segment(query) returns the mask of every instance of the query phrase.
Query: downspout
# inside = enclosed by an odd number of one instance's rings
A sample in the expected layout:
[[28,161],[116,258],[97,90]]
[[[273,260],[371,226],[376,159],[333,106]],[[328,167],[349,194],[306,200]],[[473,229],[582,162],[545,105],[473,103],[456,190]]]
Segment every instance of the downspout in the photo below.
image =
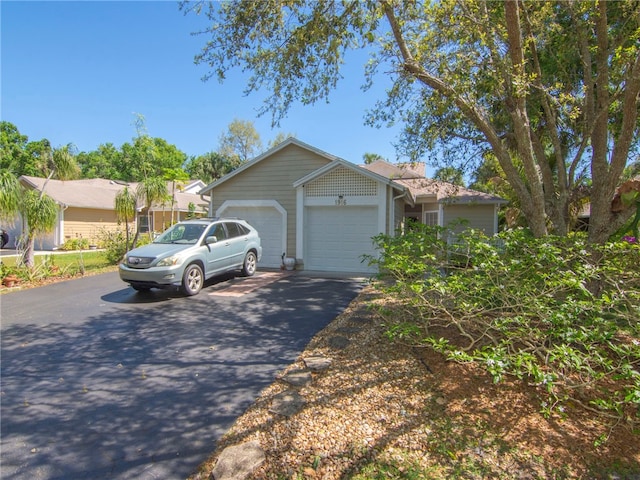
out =
[[203,193],[202,193],[198,195],[200,196],[199,197],[208,204],[208,214],[209,218],[214,216],[212,211],[213,205],[213,194],[211,194],[206,200]]

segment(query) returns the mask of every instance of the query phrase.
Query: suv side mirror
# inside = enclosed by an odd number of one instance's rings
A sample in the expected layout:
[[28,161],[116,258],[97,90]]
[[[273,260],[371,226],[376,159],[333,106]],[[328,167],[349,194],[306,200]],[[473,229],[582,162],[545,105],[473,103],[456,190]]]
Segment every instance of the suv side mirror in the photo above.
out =
[[205,240],[206,245],[207,244],[211,244],[219,242],[218,241],[217,237],[215,236],[207,236]]

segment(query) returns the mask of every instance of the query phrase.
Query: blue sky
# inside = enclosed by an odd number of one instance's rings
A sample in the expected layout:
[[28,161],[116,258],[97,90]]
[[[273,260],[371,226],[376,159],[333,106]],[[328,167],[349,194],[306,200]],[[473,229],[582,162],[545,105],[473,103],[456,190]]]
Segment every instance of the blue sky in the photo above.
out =
[[195,65],[193,59],[204,44],[206,37],[190,35],[204,26],[207,19],[191,14],[186,16],[178,9],[177,2],[161,1],[118,2],[114,1],[1,1],[0,5],[1,25],[1,99],[0,118],[12,123],[32,141],[47,137],[55,147],[72,143],[81,151],[94,150],[99,144],[110,142],[117,146],[130,141],[136,134],[133,124],[135,113],[144,115],[149,135],[163,138],[190,156],[217,150],[219,137],[234,119],[253,121],[265,145],[280,131],[295,134],[297,138],[327,152],[360,164],[363,154],[370,151],[392,161],[396,160],[395,148],[399,127],[380,129],[364,126],[363,119],[366,110],[383,98],[385,85],[382,78],[372,91],[362,92],[365,59],[362,55],[346,65],[344,79],[330,97],[330,103],[311,106],[295,105],[278,129],[271,130],[269,115],[258,118],[256,113],[265,96],[258,94],[243,96],[244,78],[240,71],[234,72],[223,85],[216,80],[201,81],[207,67]]

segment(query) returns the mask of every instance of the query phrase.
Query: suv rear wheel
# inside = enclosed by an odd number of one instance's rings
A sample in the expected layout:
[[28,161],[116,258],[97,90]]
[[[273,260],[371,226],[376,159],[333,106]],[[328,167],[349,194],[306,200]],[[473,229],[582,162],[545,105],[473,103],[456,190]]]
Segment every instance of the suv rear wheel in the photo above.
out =
[[257,259],[256,255],[252,250],[246,254],[242,270],[242,275],[247,276],[252,276],[255,274],[257,266]]
[[190,264],[185,270],[183,276],[181,289],[183,293],[189,296],[195,295],[199,293],[203,286],[204,281],[204,277],[202,269],[196,264]]

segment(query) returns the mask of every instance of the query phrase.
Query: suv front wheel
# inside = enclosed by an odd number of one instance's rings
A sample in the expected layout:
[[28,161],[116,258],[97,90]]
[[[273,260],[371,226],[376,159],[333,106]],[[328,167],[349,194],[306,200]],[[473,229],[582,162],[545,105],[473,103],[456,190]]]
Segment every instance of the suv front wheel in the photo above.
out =
[[204,277],[202,269],[196,264],[190,264],[185,270],[183,276],[181,289],[183,293],[189,296],[195,295],[199,293],[203,286],[204,281]]

